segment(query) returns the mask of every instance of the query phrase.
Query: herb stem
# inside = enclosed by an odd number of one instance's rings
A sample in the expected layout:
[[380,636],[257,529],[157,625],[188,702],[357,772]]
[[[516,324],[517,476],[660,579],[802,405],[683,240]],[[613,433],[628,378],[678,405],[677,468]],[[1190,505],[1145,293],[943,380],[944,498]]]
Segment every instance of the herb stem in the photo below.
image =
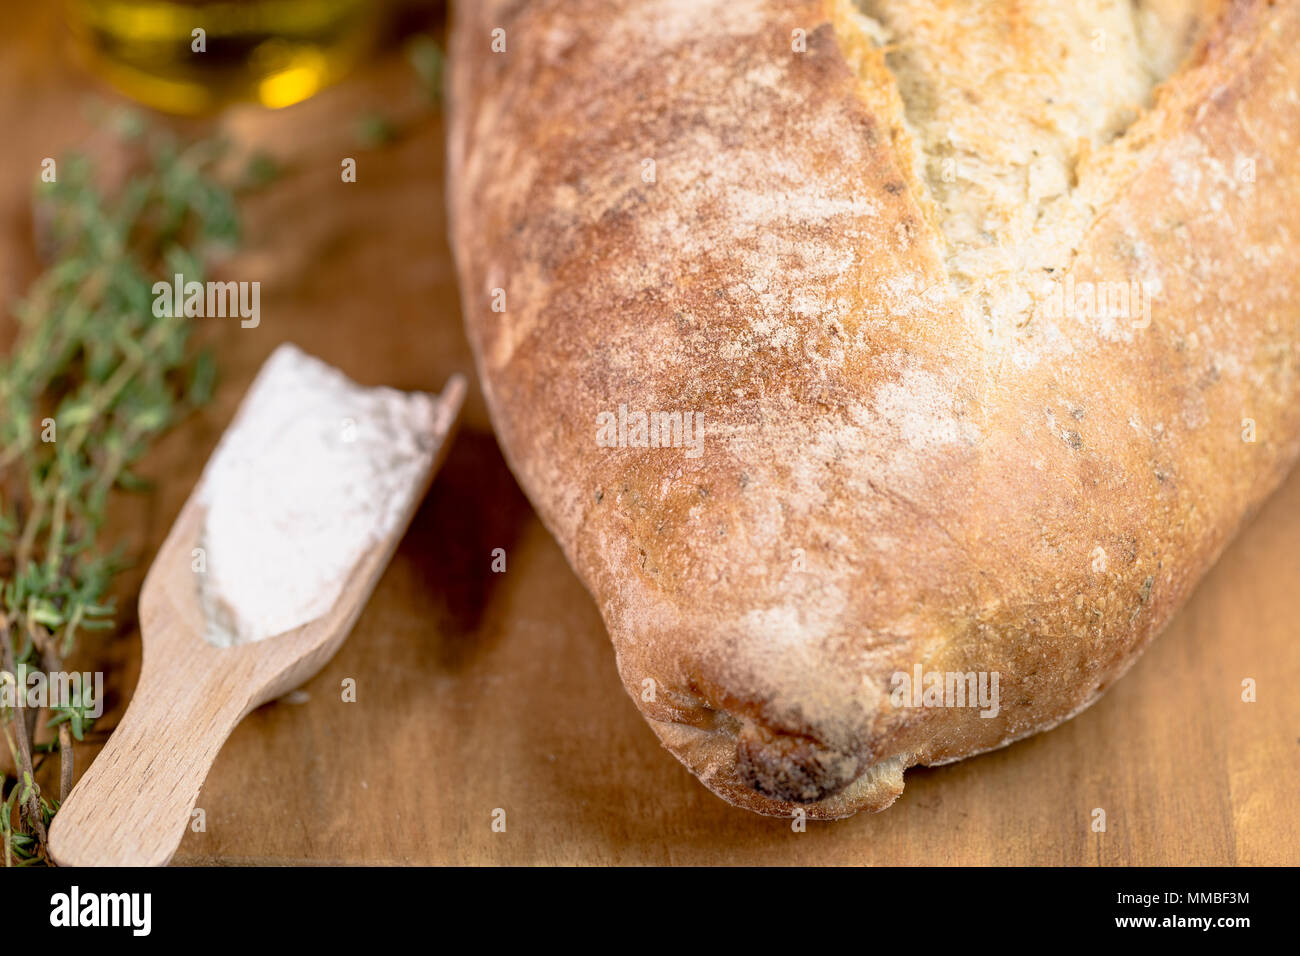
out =
[[[13,739],[6,732],[6,738],[20,776],[19,786],[25,786],[26,791],[24,804],[28,823],[35,831],[42,850],[46,848],[47,838],[39,801],[39,788],[35,785],[30,745],[21,709],[16,707],[11,713],[10,721],[13,731]],[[3,634],[2,649],[4,670],[16,678],[16,667],[10,629],[6,627]],[[17,687],[15,693],[21,693]]]
[[[66,800],[73,783],[74,755],[72,747],[72,737],[68,723],[61,723],[58,728],[58,742],[60,765],[60,804]],[[41,655],[42,666],[47,674],[63,673],[64,666],[59,654],[53,633],[38,625],[30,629],[30,636]]]
[[67,488],[60,487],[55,496],[54,511],[49,538],[50,543],[47,552],[47,573],[52,576],[57,572],[61,558],[61,547],[64,533],[67,505]]
[[31,553],[39,527],[44,521],[48,498],[43,485],[33,493],[32,509],[27,516],[15,555],[15,566],[20,571],[25,570],[30,562]]
[[66,800],[73,786],[74,772],[74,755],[71,732],[69,726],[65,723],[59,725],[58,734],[60,761],[60,805]]

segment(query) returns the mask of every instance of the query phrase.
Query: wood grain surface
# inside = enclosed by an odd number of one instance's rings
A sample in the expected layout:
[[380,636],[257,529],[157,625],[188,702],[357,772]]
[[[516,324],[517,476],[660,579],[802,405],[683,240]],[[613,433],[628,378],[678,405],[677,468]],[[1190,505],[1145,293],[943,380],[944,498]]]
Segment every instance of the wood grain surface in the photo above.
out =
[[[185,835],[175,863],[636,864],[1293,864],[1300,862],[1300,566],[1300,472],[1250,522],[1166,633],[1097,705],[1053,732],[948,767],[908,771],[903,797],[887,812],[793,830],[789,821],[756,817],[718,801],[661,748],[621,688],[600,616],[504,466],[478,395],[471,392],[461,435],[344,649],[301,692],[252,712],[222,750],[199,797],[207,831]],[[441,116],[422,101],[409,68],[395,50],[314,100],[275,114],[244,106],[186,130],[224,132],[242,149],[267,150],[285,165],[285,175],[245,204],[246,244],[219,276],[262,281],[262,325],[246,331],[230,320],[202,320],[201,335],[216,347],[222,378],[215,403],[165,440],[143,470],[157,482],[151,493],[117,499],[112,532],[128,540],[139,567],[122,581],[117,633],[88,639],[71,667],[106,670],[110,709],[100,726],[111,727],[135,688],[141,647],[133,608],[141,578],[261,360],[288,339],[366,383],[438,390],[452,372],[472,373],[445,234]],[[41,159],[88,142],[87,101],[114,98],[72,63],[51,5],[10,5],[0,47],[0,298],[5,313],[37,272],[28,196]],[[357,142],[357,120],[377,109],[399,129],[396,141],[375,149]],[[348,155],[358,159],[358,183],[341,184],[338,164]],[[357,680],[357,702],[342,702],[343,679]],[[1257,681],[1258,702],[1242,702],[1242,681]],[[1107,832],[1090,830],[1095,807],[1107,812]],[[491,571],[494,548],[507,552],[506,572]],[[0,317],[0,348],[7,347],[13,322]],[[79,750],[79,773],[98,748],[90,742]],[[492,829],[496,810],[505,811],[505,832]]]

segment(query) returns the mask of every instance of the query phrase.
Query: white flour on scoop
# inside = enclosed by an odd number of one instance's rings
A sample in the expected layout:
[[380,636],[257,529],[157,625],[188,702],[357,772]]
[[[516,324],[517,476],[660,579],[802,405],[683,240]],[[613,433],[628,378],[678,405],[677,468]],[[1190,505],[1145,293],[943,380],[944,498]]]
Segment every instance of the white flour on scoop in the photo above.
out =
[[268,358],[251,387],[231,428],[224,434],[201,478],[198,497],[206,510],[201,537],[200,597],[207,624],[206,640],[220,646],[252,642],[289,631],[325,615],[337,601],[351,573],[365,553],[395,529],[420,491],[436,447],[436,396],[358,386],[339,371],[290,345],[282,345]]

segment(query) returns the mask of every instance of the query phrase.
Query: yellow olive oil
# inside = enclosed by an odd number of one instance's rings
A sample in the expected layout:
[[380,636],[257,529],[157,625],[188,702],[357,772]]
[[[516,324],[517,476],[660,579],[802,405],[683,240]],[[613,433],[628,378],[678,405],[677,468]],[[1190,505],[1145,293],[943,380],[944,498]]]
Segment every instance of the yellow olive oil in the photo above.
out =
[[377,0],[81,0],[65,0],[69,23],[94,69],[122,92],[150,106],[173,113],[200,114],[234,101],[251,100],[273,108],[285,107],[309,97],[347,72],[372,46],[382,25],[385,5]]

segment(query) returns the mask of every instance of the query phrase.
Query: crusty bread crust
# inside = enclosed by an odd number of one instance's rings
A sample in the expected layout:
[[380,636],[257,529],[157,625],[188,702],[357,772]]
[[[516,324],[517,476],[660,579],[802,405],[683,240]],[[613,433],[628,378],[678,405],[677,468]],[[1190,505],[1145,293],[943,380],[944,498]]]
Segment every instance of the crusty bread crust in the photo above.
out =
[[[1300,451],[1300,246],[1296,232],[1300,175],[1300,2],[1152,3],[1150,12],[1195,33],[1181,66],[1146,89],[1121,130],[1103,103],[1083,145],[1066,143],[1057,159],[1075,178],[1042,205],[1056,218],[989,226],[997,248],[1026,249],[993,279],[958,202],[971,196],[942,186],[943,130],[908,97],[871,26],[840,0],[505,0],[458,4],[451,46],[450,207],[466,320],[488,405],[508,462],[604,614],[624,684],[665,745],[722,798],[760,813],[831,818],[887,807],[901,792],[905,767],[957,760],[1054,726],[1094,702],[1169,620],[1248,514],[1276,487]],[[701,413],[702,447],[603,447],[597,417],[621,408]],[[1000,708],[897,706],[893,675],[923,672],[1000,674]],[[1149,315],[1053,311],[1052,290],[1148,288]],[[1006,70],[1053,69],[1029,15],[1006,41]],[[980,209],[1003,210],[1005,170],[992,170]],[[1151,65],[1176,54],[1137,31],[1131,44]],[[505,52],[492,52],[493,29],[504,29]],[[977,55],[958,43],[942,57]]]

